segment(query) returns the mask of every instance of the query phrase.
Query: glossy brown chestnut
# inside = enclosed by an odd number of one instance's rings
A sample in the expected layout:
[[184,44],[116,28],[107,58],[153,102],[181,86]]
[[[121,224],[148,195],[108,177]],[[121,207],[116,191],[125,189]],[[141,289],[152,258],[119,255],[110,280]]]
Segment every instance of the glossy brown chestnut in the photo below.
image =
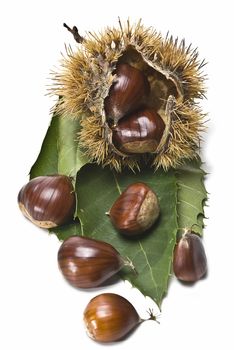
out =
[[145,100],[146,96],[148,96],[150,91],[150,86],[148,81],[146,77],[143,72],[138,69],[131,66],[125,63],[120,63],[117,67],[115,72],[117,76],[116,80],[110,88],[109,93],[104,102],[105,111],[108,118],[114,120],[114,124],[117,124],[118,120],[124,116],[138,109],[142,104]]
[[73,219],[74,211],[75,213],[76,200],[74,190],[70,178],[62,175],[55,175],[53,176],[43,176],[37,177],[28,182],[20,191],[18,195],[18,204],[23,214],[31,221],[38,226],[44,228],[49,228],[58,226],[66,223]]
[[196,234],[190,231],[184,234],[177,244],[175,248],[174,254],[173,265],[174,273],[178,279],[187,282],[195,282],[205,275],[207,268],[207,261],[205,251],[202,242],[201,238]]
[[66,280],[72,285],[79,288],[88,288],[97,287],[119,271],[124,266],[133,266],[129,260],[122,258],[114,247],[107,243],[89,238],[78,236],[72,236],[64,241],[58,252],[58,263],[61,271]]
[[111,208],[109,214],[112,223],[117,230],[124,234],[128,236],[132,236],[140,234],[150,228],[155,222],[159,215],[160,210],[157,196],[146,184],[142,183],[135,183],[128,186],[122,193],[115,202]]
[[137,312],[131,303],[127,300],[121,296],[116,294],[110,293],[105,293],[97,296],[92,299],[87,306],[84,312],[84,322],[86,327],[87,333],[93,340],[100,342],[113,342],[119,340],[125,336],[142,321],[139,316]]
[[117,126],[113,128],[113,132],[112,141],[115,147],[122,152],[126,154],[133,154],[152,153],[156,151],[161,140],[165,127],[164,122],[158,113],[154,109],[144,108],[125,117],[120,120]]

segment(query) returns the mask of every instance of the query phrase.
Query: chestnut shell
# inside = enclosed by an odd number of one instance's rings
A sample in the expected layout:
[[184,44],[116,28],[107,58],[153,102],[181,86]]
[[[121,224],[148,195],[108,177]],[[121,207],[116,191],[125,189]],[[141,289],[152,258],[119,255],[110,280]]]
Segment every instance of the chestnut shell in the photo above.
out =
[[125,336],[134,328],[141,322],[141,320],[137,312],[131,303],[126,299],[119,295],[112,293],[103,293],[93,298],[88,304],[84,312],[84,321],[88,335],[94,340],[100,342],[111,342],[116,341],[121,339]]
[[73,186],[69,177],[62,175],[53,175],[49,176],[40,176],[33,179],[23,186],[18,195],[18,204],[23,214],[31,221],[38,226],[44,228],[49,228],[58,226],[66,223],[72,220],[75,211],[76,203],[76,199]]
[[104,102],[105,110],[107,118],[114,120],[115,125],[122,117],[138,109],[142,104],[145,100],[145,96],[149,95],[150,89],[150,85],[146,77],[142,71],[126,63],[118,64],[115,72],[117,77],[116,79],[110,88],[109,93]]
[[205,252],[201,238],[197,234],[193,233],[185,233],[179,241],[176,246],[174,252],[173,267],[175,275],[179,280],[186,282],[195,282],[204,276],[207,270],[207,261]]
[[68,282],[75,287],[82,288],[88,288],[97,287],[119,271],[125,263],[115,248],[108,243],[85,237],[78,236],[74,236],[65,240],[58,251],[58,264],[63,275]]
[[146,184],[138,182],[140,183],[134,183],[128,186],[116,200],[111,208],[109,213],[111,221],[114,226],[117,230],[123,234],[128,236],[132,236],[140,234],[147,230],[154,224],[157,219],[159,215],[160,210],[157,196]]
[[158,113],[154,109],[150,108],[143,108],[121,119],[116,127],[113,128],[113,132],[112,141],[116,148],[122,152],[126,154],[137,154],[152,153],[156,152],[161,140],[165,127],[164,122]]

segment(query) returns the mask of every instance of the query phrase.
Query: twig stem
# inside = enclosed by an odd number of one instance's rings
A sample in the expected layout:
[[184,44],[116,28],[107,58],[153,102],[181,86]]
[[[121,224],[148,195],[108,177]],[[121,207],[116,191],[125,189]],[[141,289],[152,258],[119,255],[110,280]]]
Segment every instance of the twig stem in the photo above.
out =
[[63,26],[72,34],[74,38],[77,43],[82,43],[84,41],[84,37],[83,37],[80,35],[76,26],[73,26],[73,28],[71,28],[65,23],[63,23]]

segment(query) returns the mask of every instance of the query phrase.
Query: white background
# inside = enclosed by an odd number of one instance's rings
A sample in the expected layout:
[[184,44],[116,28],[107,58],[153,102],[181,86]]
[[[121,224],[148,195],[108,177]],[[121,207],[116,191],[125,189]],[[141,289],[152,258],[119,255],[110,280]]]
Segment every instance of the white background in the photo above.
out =
[[[0,290],[0,311],[1,325],[0,348],[4,350],[75,349],[89,350],[105,348],[132,349],[138,345],[150,349],[195,349],[214,348],[233,349],[234,344],[233,333],[234,296],[233,279],[234,234],[233,229],[233,131],[234,127],[233,102],[233,18],[232,1],[138,1],[54,1],[7,0],[1,2],[0,9],[0,61],[0,111],[1,193]],[[209,192],[209,205],[206,209],[207,220],[204,239],[209,265],[209,276],[192,287],[186,287],[172,279],[167,297],[164,299],[160,326],[152,321],[144,323],[125,341],[111,345],[101,345],[92,341],[86,336],[82,321],[82,312],[89,300],[100,291],[84,292],[75,290],[65,283],[57,267],[57,251],[60,244],[55,236],[51,236],[26,221],[18,210],[16,198],[19,190],[28,179],[27,174],[37,156],[50,120],[49,112],[54,100],[45,95],[50,70],[57,66],[61,51],[65,52],[64,43],[73,43],[72,37],[62,26],[63,22],[78,26],[81,34],[88,30],[98,30],[107,25],[117,25],[117,16],[126,19],[129,15],[132,21],[142,17],[145,25],[153,26],[164,34],[168,31],[189,43],[199,47],[200,56],[209,62],[206,71],[209,77],[207,99],[204,103],[204,108],[209,114],[209,128],[203,147],[206,170],[210,173],[205,183]],[[104,289],[125,296],[132,302],[142,317],[146,317],[146,309],[155,305],[123,281]]]

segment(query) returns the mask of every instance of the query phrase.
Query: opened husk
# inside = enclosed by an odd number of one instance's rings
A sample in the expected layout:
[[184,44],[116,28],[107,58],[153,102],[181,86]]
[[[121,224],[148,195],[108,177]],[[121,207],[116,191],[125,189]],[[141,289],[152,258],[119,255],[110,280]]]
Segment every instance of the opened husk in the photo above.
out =
[[[60,97],[59,102],[56,106],[56,111],[64,117],[80,118],[81,126],[77,141],[90,160],[104,166],[109,166],[120,172],[125,167],[135,169],[146,163],[158,168],[162,167],[166,170],[171,167],[178,167],[184,160],[196,157],[200,141],[200,133],[204,129],[203,122],[204,115],[198,103],[199,99],[203,98],[205,91],[202,70],[204,63],[199,61],[197,51],[185,46],[184,39],[180,42],[168,36],[164,38],[152,28],[145,28],[140,21],[132,26],[128,20],[124,26],[120,21],[118,28],[106,28],[101,34],[89,33],[74,53],[70,46],[67,50],[67,55],[63,59],[60,72],[54,74],[54,83],[52,91]],[[147,77],[151,87],[151,92],[147,102],[148,106],[156,109],[165,123],[164,134],[155,153],[141,155],[130,155],[124,154],[115,148],[112,142],[112,131],[105,114],[104,102],[115,79],[114,70],[119,62],[129,64],[143,71]]]

